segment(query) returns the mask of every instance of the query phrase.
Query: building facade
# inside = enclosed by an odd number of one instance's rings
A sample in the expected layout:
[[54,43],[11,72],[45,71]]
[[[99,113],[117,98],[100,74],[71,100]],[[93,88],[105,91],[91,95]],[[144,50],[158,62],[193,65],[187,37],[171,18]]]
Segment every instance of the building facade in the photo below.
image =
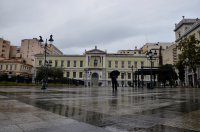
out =
[[[183,38],[191,36],[191,35],[195,35],[195,38],[199,40],[200,40],[200,20],[198,18],[194,19],[187,19],[183,16],[182,20],[177,24],[175,24],[175,30],[174,28],[176,39],[175,41],[177,45],[178,45],[178,44]],[[191,69],[190,70],[187,66],[185,69],[185,82],[187,86],[188,84],[188,86],[192,84],[194,84],[194,74]],[[197,71],[197,77],[199,80],[200,76],[200,69],[198,66]],[[176,54],[180,54],[181,52],[180,50],[176,51],[179,52]]]
[[178,50],[177,44],[173,43],[175,44],[171,45],[166,49],[162,51],[163,63],[164,64],[170,64],[175,65],[177,63],[178,59],[178,52],[177,54]]
[[143,53],[146,53],[151,50],[154,51],[156,51],[158,54],[160,47],[162,47],[162,51],[166,49],[169,49],[167,48],[174,44],[175,43],[169,42],[158,42],[156,43],[147,43],[141,48]]
[[9,58],[13,58],[11,59],[16,58],[21,58],[20,49],[20,47],[18,46],[12,46],[11,44],[10,49],[10,53]]
[[[25,59],[27,64],[33,65],[35,64],[34,55],[37,54],[43,54],[44,52],[44,43],[40,43],[38,39],[36,38],[32,38],[34,39],[23,39],[21,42],[21,46],[20,50],[21,56],[24,60]],[[59,55],[64,54],[61,51],[52,44],[48,44],[47,50],[47,54],[52,54]]]
[[[21,41],[21,46],[14,46],[10,44],[10,41],[5,40],[1,38],[0,39],[0,71],[1,73],[5,73],[9,75],[9,77],[16,76],[20,76],[27,77],[29,78],[33,76],[34,70],[33,72],[33,67],[35,63],[35,60],[34,55],[37,54],[43,54],[44,52],[44,43],[39,43],[38,39],[37,38],[29,39],[25,39]],[[52,44],[48,44],[47,53],[48,54],[62,55],[62,52]]]
[[49,51],[50,53],[48,54],[58,55],[62,55],[63,54],[57,47],[52,44],[49,44]]
[[3,59],[8,59],[9,58],[10,50],[10,41],[6,40],[5,40],[2,38],[0,38],[0,57],[1,61]]
[[29,65],[23,62],[23,60],[19,60],[13,59],[15,60],[9,59],[11,60],[0,60],[0,74],[7,74],[9,78],[11,78],[15,76],[19,76],[27,78],[32,78],[32,72],[33,66],[31,65]]
[[[116,53],[108,53],[99,49],[95,46],[95,48],[91,50],[87,51],[82,55],[48,55],[47,58],[48,61],[52,62],[52,67],[56,67],[63,68],[64,72],[64,77],[82,80],[84,81],[86,86],[111,86],[110,72],[114,70],[116,70],[120,71],[120,74],[118,78],[118,82],[120,86],[128,86],[132,82],[133,82],[135,72],[143,67],[147,66],[150,67],[150,62],[151,61],[147,60],[146,54],[142,54],[142,50],[134,49],[136,50],[124,50],[119,51],[115,54]],[[44,65],[44,56],[41,54],[39,54],[35,56],[35,63],[36,69],[41,66]],[[142,77],[144,78],[138,77],[134,79],[140,80],[144,80],[144,82],[146,82],[150,80],[150,76],[146,75]],[[157,59],[152,62],[153,67],[157,67],[158,65],[158,59]]]

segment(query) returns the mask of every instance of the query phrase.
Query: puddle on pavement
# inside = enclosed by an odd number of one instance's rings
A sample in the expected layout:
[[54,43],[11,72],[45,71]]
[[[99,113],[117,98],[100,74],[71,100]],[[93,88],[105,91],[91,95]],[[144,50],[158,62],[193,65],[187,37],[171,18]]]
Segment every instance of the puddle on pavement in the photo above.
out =
[[31,99],[27,97],[21,96],[24,95],[23,93],[19,94],[20,93],[15,94],[15,93],[10,94],[8,93],[0,93],[2,95],[6,96],[10,99],[14,99],[27,104],[40,108],[44,110],[50,111],[50,112],[61,115],[67,117],[83,122],[97,126],[102,127],[109,125],[114,124],[112,121],[104,120],[110,115],[107,115],[95,112],[83,110],[83,109],[75,107],[71,107],[67,105],[55,104],[51,102],[47,101],[44,101]]
[[[59,104],[56,104],[47,100],[47,101],[42,100],[32,99],[27,96],[28,95],[33,94],[31,93],[12,93],[0,92],[0,95],[6,96],[10,99],[14,99],[27,104],[46,110],[51,112],[57,114],[68,117],[73,119],[93,125],[101,127],[114,127],[118,129],[119,130],[136,131],[143,130],[147,132],[160,132],[162,131],[169,132],[173,131],[178,132],[194,132],[196,131],[191,131],[179,128],[175,128],[167,126],[161,125],[156,125],[152,127],[147,128],[144,126],[145,127],[133,126],[127,126],[126,124],[124,129],[121,124],[126,123],[128,124],[128,120],[124,122],[120,122],[120,116],[115,115],[119,118],[116,121],[116,117],[113,118],[112,116],[100,113],[82,109],[78,107],[71,106]],[[189,100],[191,101],[181,103],[177,105],[173,105],[154,110],[143,111],[139,113],[137,113],[138,117],[141,115],[150,115],[157,114],[159,118],[164,118],[166,117],[168,113],[166,112],[162,112],[162,110],[167,111],[184,112],[188,113],[192,111],[197,110],[200,108],[200,104],[199,100]],[[138,98],[133,96],[128,97],[126,101],[131,100],[135,100],[135,102],[138,102],[145,99],[145,98],[149,100],[156,100],[158,96],[154,95],[152,96],[147,96],[149,97],[141,96],[138,101]],[[117,101],[117,99],[113,99],[108,102],[111,103],[111,106],[115,106]],[[77,95],[75,94],[80,94],[80,92],[74,92],[69,91],[65,93],[72,94]],[[44,93],[34,93],[38,95]],[[63,98],[61,97],[57,97],[56,95],[56,98]],[[141,119],[138,118],[139,122]],[[129,118],[131,122],[131,120],[133,119]]]

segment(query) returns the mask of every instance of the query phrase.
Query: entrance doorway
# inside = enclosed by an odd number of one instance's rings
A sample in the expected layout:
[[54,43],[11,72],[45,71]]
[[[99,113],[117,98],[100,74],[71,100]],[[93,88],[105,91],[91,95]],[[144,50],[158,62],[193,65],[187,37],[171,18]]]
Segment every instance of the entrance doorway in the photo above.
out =
[[97,73],[93,73],[91,77],[91,86],[97,87],[98,86],[99,76]]

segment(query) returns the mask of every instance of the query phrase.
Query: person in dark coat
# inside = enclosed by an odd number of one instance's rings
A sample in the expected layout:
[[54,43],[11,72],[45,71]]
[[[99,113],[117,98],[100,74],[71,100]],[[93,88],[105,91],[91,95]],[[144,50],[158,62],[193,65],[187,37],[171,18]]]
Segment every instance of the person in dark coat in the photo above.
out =
[[113,91],[117,91],[117,83],[118,85],[117,81],[117,77],[115,76],[111,76],[112,84]]

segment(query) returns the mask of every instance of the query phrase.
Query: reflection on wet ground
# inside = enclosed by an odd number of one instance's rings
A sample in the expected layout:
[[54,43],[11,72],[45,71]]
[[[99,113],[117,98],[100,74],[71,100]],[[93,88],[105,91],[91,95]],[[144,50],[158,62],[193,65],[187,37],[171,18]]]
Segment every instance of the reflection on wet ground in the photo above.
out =
[[[140,89],[127,87],[123,88],[119,88],[117,92],[112,92],[111,88],[84,88],[49,88],[47,92],[43,92],[38,88],[30,87],[32,88],[0,88],[0,100],[16,100],[53,113],[83,122],[96,126],[104,128],[110,131],[126,131],[149,132],[191,132],[200,131],[200,89],[184,88],[159,88],[148,90],[150,89]],[[4,111],[1,107],[0,112]]]

